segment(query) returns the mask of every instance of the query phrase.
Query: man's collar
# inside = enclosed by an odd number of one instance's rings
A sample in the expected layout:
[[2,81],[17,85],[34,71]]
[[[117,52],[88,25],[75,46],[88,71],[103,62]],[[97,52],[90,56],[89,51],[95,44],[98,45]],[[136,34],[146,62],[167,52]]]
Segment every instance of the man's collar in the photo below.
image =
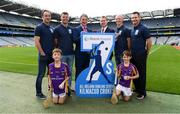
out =
[[106,27],[102,27],[101,30],[105,30],[102,32],[105,32],[108,27],[109,26],[104,26]]
[[68,26],[68,24],[65,24],[61,23],[61,25],[67,28]]
[[87,24],[86,26],[81,25],[82,28],[87,28]]

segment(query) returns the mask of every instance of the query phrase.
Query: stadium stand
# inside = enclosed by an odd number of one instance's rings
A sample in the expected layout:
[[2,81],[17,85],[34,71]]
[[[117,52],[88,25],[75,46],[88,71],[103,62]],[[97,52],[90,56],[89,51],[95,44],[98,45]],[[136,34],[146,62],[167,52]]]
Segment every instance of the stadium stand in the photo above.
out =
[[156,44],[157,40],[157,38],[155,37],[151,37],[152,43],[152,44]]
[[[13,2],[9,0],[1,0],[0,3],[0,46],[14,46],[12,45],[18,46],[16,45],[23,46],[34,46],[33,37],[34,33],[34,29],[40,22],[41,24],[41,9],[30,6],[29,6],[22,4]],[[168,9],[166,10],[158,10],[150,12],[140,12],[140,13],[142,17],[142,23],[149,28],[151,33],[152,37],[153,44],[161,45],[175,43],[179,45],[180,45],[180,36],[179,38],[180,32],[180,17],[174,15],[173,9]],[[100,27],[99,21],[101,17],[90,17],[89,20],[89,24],[88,26],[94,31],[99,31]],[[131,13],[127,14],[123,14],[125,19],[125,20],[124,24],[130,29],[132,28],[130,20]],[[53,27],[54,27],[58,25],[59,18],[59,14],[53,12],[52,15],[53,22],[51,23]],[[115,15],[108,15],[107,18],[109,19],[109,23],[108,23],[110,28],[115,28]],[[79,25],[79,17],[70,17],[70,26],[75,27]]]
[[178,36],[173,36],[169,37],[169,38],[166,44],[170,45],[175,44],[176,46],[180,46],[180,37]]
[[32,46],[34,45],[34,41],[33,38],[28,38],[20,37],[16,37],[16,39],[21,40],[19,41],[26,43],[24,44],[28,44]]
[[0,39],[0,47],[3,46],[12,45],[12,44],[6,41],[1,38]]
[[161,45],[165,44],[166,40],[167,42],[167,37],[158,37],[156,43],[156,44]]

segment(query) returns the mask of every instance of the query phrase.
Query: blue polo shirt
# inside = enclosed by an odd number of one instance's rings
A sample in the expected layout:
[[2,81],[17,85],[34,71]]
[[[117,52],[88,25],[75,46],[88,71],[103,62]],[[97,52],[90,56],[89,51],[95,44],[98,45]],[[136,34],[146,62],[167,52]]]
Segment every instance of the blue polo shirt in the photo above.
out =
[[150,39],[150,33],[148,29],[143,25],[140,23],[138,26],[134,27],[131,31],[131,48],[132,54],[141,54],[146,52],[146,41],[149,37]]
[[123,51],[128,49],[127,40],[127,38],[130,38],[130,30],[126,28],[126,27],[122,25],[121,27],[116,29],[116,33],[119,33],[119,37],[118,35],[116,42],[115,43],[115,54],[116,56],[120,56],[123,52]]
[[61,24],[62,25],[59,25],[55,28],[54,33],[54,38],[57,38],[58,42],[58,49],[59,47],[62,51],[63,55],[70,55],[74,54],[73,45],[73,37],[72,33],[73,35],[72,31],[73,32],[72,28],[68,26],[66,27]]
[[40,38],[40,43],[42,48],[45,53],[45,54],[50,55],[52,54],[52,51],[54,47],[53,31],[53,28],[43,23],[39,24],[35,29],[35,36],[39,36]]

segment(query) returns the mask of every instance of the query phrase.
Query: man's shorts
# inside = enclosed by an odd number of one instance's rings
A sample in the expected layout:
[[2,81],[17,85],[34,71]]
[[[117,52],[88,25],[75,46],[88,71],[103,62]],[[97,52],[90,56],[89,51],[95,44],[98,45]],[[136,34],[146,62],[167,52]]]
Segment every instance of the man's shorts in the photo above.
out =
[[133,92],[132,93],[131,88],[128,88],[123,86],[119,84],[116,86],[116,90],[119,91],[123,92],[123,95],[126,96],[131,96]]
[[57,94],[56,95],[53,91],[52,96],[56,98],[59,97],[61,98],[66,96],[66,93]]

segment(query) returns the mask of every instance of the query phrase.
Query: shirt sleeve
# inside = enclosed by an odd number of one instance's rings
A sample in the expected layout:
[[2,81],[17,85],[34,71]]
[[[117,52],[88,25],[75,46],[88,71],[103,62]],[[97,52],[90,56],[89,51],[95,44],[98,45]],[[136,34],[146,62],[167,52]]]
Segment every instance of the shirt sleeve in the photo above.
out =
[[41,30],[40,26],[37,26],[35,29],[34,34],[35,36],[39,36],[39,38],[41,34]]
[[121,71],[122,64],[119,64],[117,67],[118,72],[120,69]]
[[67,76],[68,78],[71,74],[70,69],[68,65],[65,65],[67,74]]
[[146,39],[150,38],[151,34],[150,36],[150,31],[145,27],[143,30],[143,37]]
[[[138,71],[136,66],[132,64],[132,67],[135,69],[136,73],[137,75],[138,73]],[[133,75],[135,75],[134,73]]]
[[126,38],[130,38],[130,34],[132,32],[128,29],[126,29]]
[[54,39],[58,39],[59,37],[57,28],[55,28],[53,33],[53,37]]
[[73,28],[73,41],[75,41],[75,42],[79,40],[80,38],[80,34],[81,30],[80,32],[79,28]]

